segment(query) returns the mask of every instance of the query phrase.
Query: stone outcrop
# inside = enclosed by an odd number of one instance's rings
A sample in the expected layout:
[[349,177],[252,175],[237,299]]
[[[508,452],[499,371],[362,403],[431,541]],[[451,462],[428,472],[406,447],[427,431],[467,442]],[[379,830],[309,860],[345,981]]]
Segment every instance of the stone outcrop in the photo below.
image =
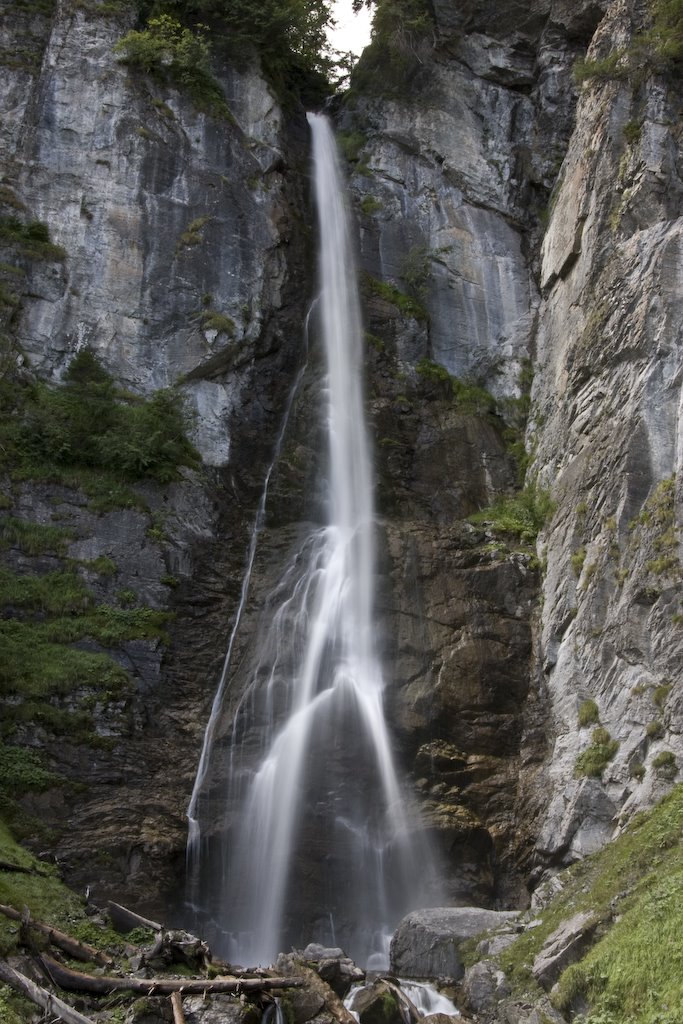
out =
[[391,946],[391,969],[399,976],[421,978],[444,978],[458,981],[463,977],[464,967],[457,948],[464,942],[486,931],[501,930],[509,931],[519,916],[517,912],[499,912],[473,907],[453,907],[417,911],[404,918],[393,936]]

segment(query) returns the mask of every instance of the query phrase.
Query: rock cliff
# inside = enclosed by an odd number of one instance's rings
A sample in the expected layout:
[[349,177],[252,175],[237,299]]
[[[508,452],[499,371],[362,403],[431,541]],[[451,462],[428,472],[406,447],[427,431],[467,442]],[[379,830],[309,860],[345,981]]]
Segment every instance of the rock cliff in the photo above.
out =
[[[679,774],[681,613],[678,456],[680,389],[680,87],[666,69],[634,78],[573,80],[575,61],[624,49],[647,22],[647,6],[620,0],[436,3],[428,37],[413,45],[397,71],[380,37],[361,60],[347,97],[333,105],[356,211],[368,341],[368,399],[376,453],[381,542],[380,627],[387,681],[386,705],[401,758],[442,852],[450,901],[485,905],[522,905],[544,870],[584,857],[614,835],[622,816],[653,803]],[[125,68],[113,47],[133,21],[117,8],[60,0],[23,4],[2,22],[2,221],[46,223],[54,250],[21,254],[11,233],[2,235],[6,369],[60,382],[74,353],[88,347],[123,387],[141,398],[176,384],[194,415],[191,432],[204,464],[171,484],[138,483],[139,508],[92,509],[81,485],[8,479],[3,502],[8,516],[71,530],[63,554],[34,555],[10,540],[7,564],[18,573],[44,573],[71,560],[97,600],[115,602],[124,591],[149,608],[174,612],[165,639],[127,640],[114,652],[133,685],[119,709],[100,707],[94,724],[108,741],[96,751],[29,723],[7,740],[46,749],[51,767],[88,786],[70,811],[62,788],[24,799],[24,807],[63,831],[50,841],[71,879],[132,897],[166,898],[182,872],[184,817],[203,732],[237,602],[256,508],[305,348],[304,322],[313,284],[306,188],[307,142],[302,111],[285,110],[254,68],[216,67],[230,115],[198,113],[187,95]],[[283,439],[235,658],[238,664],[255,642],[257,615],[302,529],[319,514],[316,420],[320,375],[313,348]],[[520,470],[529,494],[549,492],[554,507],[536,541],[467,518],[521,487]],[[110,579],[83,565],[104,556],[116,566]]]

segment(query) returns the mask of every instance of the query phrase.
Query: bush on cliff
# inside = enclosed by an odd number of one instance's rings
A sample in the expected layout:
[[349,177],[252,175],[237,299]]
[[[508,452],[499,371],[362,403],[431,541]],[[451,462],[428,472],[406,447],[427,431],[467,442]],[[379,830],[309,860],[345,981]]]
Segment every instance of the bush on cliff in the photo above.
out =
[[11,414],[3,425],[0,437],[5,468],[25,477],[55,474],[55,469],[82,468],[105,471],[127,482],[145,479],[166,483],[178,478],[180,466],[199,466],[199,457],[186,435],[187,422],[180,394],[171,390],[159,391],[146,400],[120,390],[88,349],[75,356],[66,373],[64,386],[54,388],[38,380],[17,389],[9,385],[5,397]]

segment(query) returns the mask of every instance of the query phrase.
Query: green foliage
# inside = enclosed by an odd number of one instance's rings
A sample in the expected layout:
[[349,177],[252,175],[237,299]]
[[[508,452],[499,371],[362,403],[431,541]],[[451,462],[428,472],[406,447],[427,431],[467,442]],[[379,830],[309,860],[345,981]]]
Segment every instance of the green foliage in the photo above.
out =
[[655,705],[660,708],[663,707],[672,688],[670,683],[663,683],[655,688],[652,695]]
[[201,314],[201,325],[203,330],[213,330],[227,335],[232,339],[235,335],[235,322],[228,316],[215,310],[208,310]]
[[73,571],[55,571],[42,576],[28,575],[18,575],[0,566],[0,605],[5,607],[10,606],[15,610],[29,610],[49,614],[71,615],[80,613],[91,606],[93,602],[92,596],[85,584]]
[[600,777],[607,764],[614,758],[619,746],[618,741],[613,741],[608,731],[600,727],[593,729],[591,740],[591,745],[578,756],[573,773],[577,777]]
[[423,379],[432,383],[443,384],[450,387],[454,378],[451,375],[444,367],[437,363],[426,358],[422,358],[417,363],[415,368],[417,372]]
[[555,510],[555,504],[547,490],[531,483],[516,494],[502,498],[492,506],[468,517],[471,522],[487,525],[495,532],[517,537],[523,544],[533,544],[538,534]]
[[201,244],[204,241],[202,231],[205,226],[211,219],[209,216],[202,216],[192,220],[180,236],[178,242],[178,248],[185,247],[190,247]]
[[[0,665],[0,696],[20,696],[26,700],[43,698],[56,694],[69,694],[80,688],[109,691],[120,690],[128,683],[128,676],[124,669],[105,654],[95,653],[68,646],[61,638],[89,635],[90,631],[85,623],[73,626],[71,630],[56,631],[51,624],[30,623],[13,620],[1,620],[0,625],[0,643],[3,653],[3,659]],[[17,719],[16,705],[12,704],[3,711],[3,727]],[[91,631],[96,632],[96,624]]]
[[351,90],[378,95],[406,96],[423,67],[423,50],[429,46],[434,32],[434,21],[431,8],[427,0],[377,0],[373,22],[371,46],[367,47],[353,70],[351,77]]
[[144,479],[167,483],[178,478],[180,466],[197,466],[200,458],[185,436],[186,421],[179,394],[171,390],[159,391],[146,401],[121,391],[88,350],[83,350],[73,358],[61,387],[52,388],[41,382],[20,388],[6,388],[8,406],[13,415],[0,424],[0,463],[17,477],[53,478],[61,472],[60,481],[69,484],[69,471],[77,471],[73,486],[92,484],[93,490],[100,495],[104,505],[117,499],[124,505],[135,504],[136,500],[122,484]]
[[339,151],[345,160],[351,163],[357,163],[360,159],[362,151],[367,143],[367,138],[365,134],[358,131],[346,132],[342,131],[337,134],[336,140]]
[[467,412],[482,416],[489,415],[495,415],[497,411],[496,401],[486,389],[475,383],[457,378],[452,378],[453,395],[457,408],[463,412]]
[[423,358],[417,362],[415,369],[422,380],[438,387],[446,395],[450,394],[458,411],[481,416],[495,416],[497,412],[497,404],[492,395],[484,388],[474,382],[462,380],[451,375],[443,366],[429,359]]
[[[635,83],[646,74],[677,71],[683,57],[683,0],[650,0],[652,15],[652,25],[649,29],[635,33],[629,46],[618,48],[601,59],[580,59],[574,67],[575,80],[579,83],[589,80],[605,81],[623,79],[629,79]],[[624,135],[631,144],[639,140],[640,127],[631,123],[625,127]]]
[[35,221],[25,224],[16,217],[0,217],[0,245],[10,245],[21,255],[31,259],[45,261],[63,261],[66,257],[66,253],[63,248],[51,242],[48,227],[44,223]]
[[[4,1024],[24,1024],[33,1017],[32,1006],[27,1000],[20,999],[8,986],[0,985],[0,1018]],[[0,950],[3,944],[0,941]]]
[[382,209],[382,203],[372,195],[366,195],[361,199],[360,208],[363,214],[370,216],[378,212]]
[[7,746],[0,739],[0,802],[5,803],[8,797],[14,798],[30,791],[42,791],[49,788],[61,780],[56,775],[45,768],[40,757],[35,751],[19,747]]
[[630,145],[634,145],[638,143],[641,137],[643,124],[639,121],[631,120],[624,126],[623,133],[626,140]]
[[424,301],[425,294],[431,271],[431,253],[425,245],[415,245],[410,248],[400,261],[400,275],[410,294],[420,301]]
[[652,765],[653,769],[660,775],[665,778],[673,778],[677,770],[677,763],[674,754],[670,751],[662,751],[653,758]]
[[648,723],[646,727],[646,735],[648,739],[653,740],[660,738],[664,735],[664,726],[662,722],[658,720],[653,720]]
[[403,316],[420,321],[427,321],[430,317],[421,302],[401,291],[393,285],[387,282],[381,281],[369,275],[364,275],[364,286],[367,292],[373,294],[397,308]]
[[[17,843],[4,822],[0,819],[0,860],[26,868],[31,873],[0,872],[0,903],[13,906],[17,909],[28,908],[32,916],[41,921],[48,921],[54,926],[70,932],[75,921],[85,919],[85,911],[82,901],[60,881],[56,870],[39,861]],[[18,930],[16,924],[0,916],[0,955],[8,955],[16,952]],[[19,1018],[23,1021],[30,1020],[33,1016]],[[6,1024],[5,1017],[0,1018]]]
[[579,708],[578,715],[578,724],[580,728],[584,728],[592,724],[597,724],[599,721],[599,711],[597,703],[591,699],[587,699],[582,702]]
[[225,116],[229,113],[221,87],[212,74],[210,65],[211,51],[207,36],[208,28],[204,25],[198,25],[193,29],[184,26],[176,19],[166,13],[149,19],[147,27],[141,30],[132,30],[116,44],[115,51],[126,64],[152,76],[162,82],[168,82],[181,89],[186,90],[197,108],[217,116]]
[[579,85],[589,80],[602,81],[609,81],[628,77],[628,65],[625,51],[620,49],[614,51],[605,57],[598,59],[581,58],[576,61],[573,70],[575,80]]
[[581,574],[586,558],[586,549],[582,546],[570,556],[570,562],[575,576],[578,578]]
[[100,556],[88,563],[86,563],[88,567],[100,575],[107,577],[113,577],[118,571],[115,561],[107,556]]
[[32,556],[49,553],[60,555],[65,555],[69,541],[73,539],[73,534],[69,530],[59,527],[49,526],[13,517],[3,517],[0,521],[0,551],[15,547],[25,553]]
[[[200,56],[203,72],[208,72],[210,54],[206,32],[200,23],[207,22],[211,31],[211,49],[219,55],[227,55],[235,61],[250,62],[256,54],[272,83],[280,92],[297,94],[308,107],[318,106],[330,91],[329,76],[335,64],[328,50],[326,29],[332,18],[328,0],[264,0],[256,5],[250,0],[156,0],[148,25],[143,34],[171,36],[172,47],[184,47]],[[186,79],[178,84],[193,87],[193,71],[181,54],[181,73]],[[160,44],[146,37],[142,42],[144,52]],[[190,33],[196,40],[189,40],[183,34],[187,30],[180,24],[196,26]],[[202,73],[201,89],[207,82]],[[169,54],[173,60],[175,49]]]

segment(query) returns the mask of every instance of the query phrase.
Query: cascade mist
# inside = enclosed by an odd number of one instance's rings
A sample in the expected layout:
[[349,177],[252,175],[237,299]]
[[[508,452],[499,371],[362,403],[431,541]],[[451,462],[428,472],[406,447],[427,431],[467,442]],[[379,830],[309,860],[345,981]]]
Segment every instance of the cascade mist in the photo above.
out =
[[[315,187],[320,237],[320,294],[314,306],[325,356],[324,413],[329,455],[324,520],[300,544],[267,602],[256,648],[258,655],[240,685],[231,722],[224,715],[222,743],[212,743],[217,721],[212,723],[209,755],[225,772],[223,823],[215,827],[216,767],[211,798],[195,791],[190,814],[196,867],[191,899],[215,945],[231,958],[251,963],[271,961],[280,950],[312,940],[340,944],[358,960],[383,959],[390,931],[405,912],[436,898],[436,873],[425,838],[400,786],[382,707],[383,678],[376,651],[373,606],[375,559],[372,471],[364,416],[362,329],[350,231],[334,138],[325,117],[309,115],[313,141]],[[207,772],[202,763],[200,787]]]

